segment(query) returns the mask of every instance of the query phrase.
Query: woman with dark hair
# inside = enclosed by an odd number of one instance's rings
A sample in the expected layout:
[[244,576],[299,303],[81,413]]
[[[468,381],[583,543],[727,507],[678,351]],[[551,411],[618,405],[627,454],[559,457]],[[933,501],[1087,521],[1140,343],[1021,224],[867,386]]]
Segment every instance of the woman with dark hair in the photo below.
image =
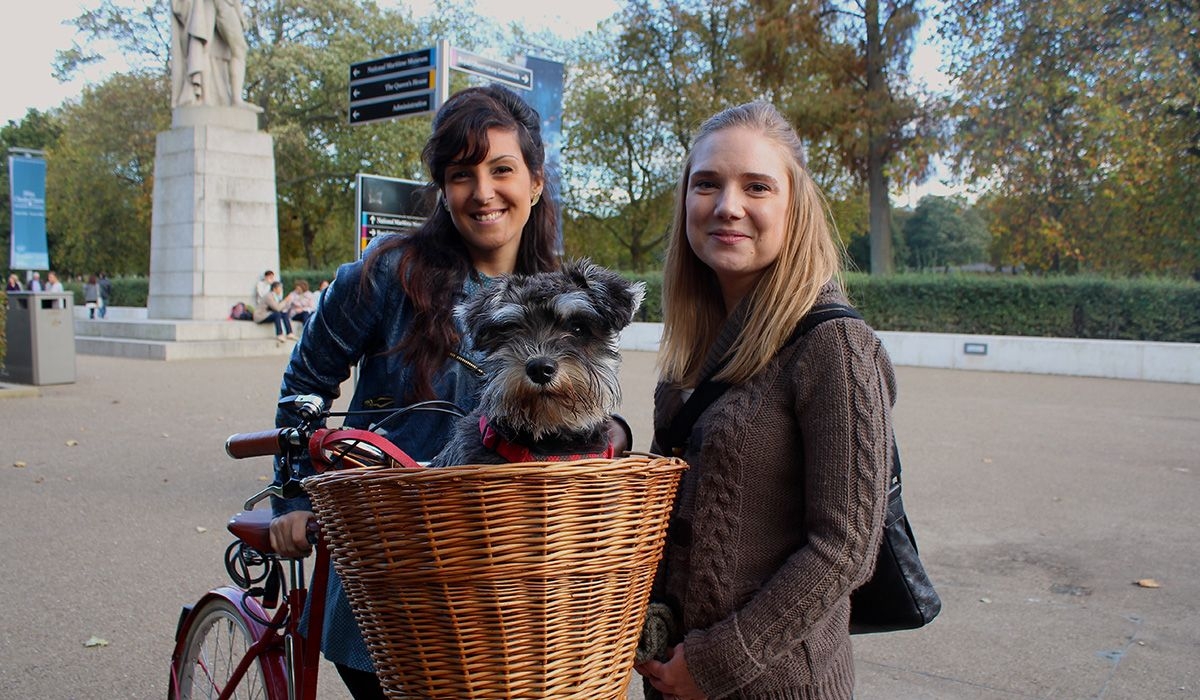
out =
[[[412,236],[388,235],[372,242],[362,260],[342,266],[307,324],[284,375],[280,395],[318,394],[331,403],[357,363],[361,367],[349,410],[400,407],[419,400],[438,399],[453,402],[466,412],[474,408],[480,383],[480,360],[452,313],[455,306],[489,284],[495,276],[511,273],[529,274],[557,269],[557,213],[552,198],[546,197],[545,155],[538,114],[510,90],[495,86],[467,89],[452,96],[434,118],[432,135],[422,152],[437,198],[436,210]],[[335,665],[356,699],[384,697],[367,650],[339,580],[331,571],[322,650]],[[454,417],[437,413],[414,413],[392,426],[385,435],[418,461],[428,460],[438,453],[451,434]],[[273,499],[272,544],[283,555],[298,556],[308,552],[307,525],[313,516],[308,498]],[[296,425],[298,419],[282,409],[275,418],[278,426]],[[348,417],[346,427],[366,428],[369,417]],[[302,474],[312,473],[308,464],[299,466]]]

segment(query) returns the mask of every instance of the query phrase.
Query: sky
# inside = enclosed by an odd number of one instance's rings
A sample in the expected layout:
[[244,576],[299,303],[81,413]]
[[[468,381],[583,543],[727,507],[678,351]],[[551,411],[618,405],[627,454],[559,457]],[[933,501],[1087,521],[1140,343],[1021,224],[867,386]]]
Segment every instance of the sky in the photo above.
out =
[[[4,86],[0,93],[0,124],[21,120],[29,108],[44,110],[58,106],[66,99],[78,96],[86,83],[102,81],[107,71],[120,70],[125,66],[110,62],[91,68],[82,76],[68,83],[59,83],[52,75],[52,64],[56,51],[70,47],[75,37],[73,27],[63,23],[81,14],[84,9],[98,5],[98,0],[37,0],[22,5],[19,19],[14,17],[0,24],[0,64],[6,67]],[[594,28],[597,23],[617,12],[621,5],[620,0],[589,0],[585,2],[547,3],[543,0],[475,0],[478,12],[505,25],[517,21],[534,31],[545,28],[565,36],[572,36]],[[937,71],[938,53],[932,42],[930,29],[926,27],[914,55],[914,66],[930,87],[945,89],[945,78]],[[953,185],[941,183],[936,176],[930,183],[900,194],[895,204],[902,206],[913,206],[921,195],[929,193],[942,195],[957,191]],[[416,16],[425,16],[433,6],[433,0],[414,0],[408,3]]]

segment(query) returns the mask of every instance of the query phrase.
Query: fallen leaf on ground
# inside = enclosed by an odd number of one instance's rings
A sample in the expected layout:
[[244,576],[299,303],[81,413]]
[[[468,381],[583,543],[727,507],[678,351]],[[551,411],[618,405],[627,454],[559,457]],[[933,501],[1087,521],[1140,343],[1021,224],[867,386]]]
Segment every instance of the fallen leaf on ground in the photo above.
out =
[[73,447],[78,445],[79,444],[77,440],[71,439],[66,441],[66,446]]
[[1161,584],[1154,579],[1150,578],[1138,579],[1140,580],[1135,581],[1135,584],[1143,588],[1160,588]]
[[23,461],[15,461],[12,466],[15,468],[23,468],[27,467],[27,463]]
[[207,528],[201,526],[197,526],[196,529],[197,532],[202,534],[203,533],[207,532]]
[[108,646],[109,642],[101,637],[93,636],[84,643],[85,647],[89,648],[100,647],[104,647]]

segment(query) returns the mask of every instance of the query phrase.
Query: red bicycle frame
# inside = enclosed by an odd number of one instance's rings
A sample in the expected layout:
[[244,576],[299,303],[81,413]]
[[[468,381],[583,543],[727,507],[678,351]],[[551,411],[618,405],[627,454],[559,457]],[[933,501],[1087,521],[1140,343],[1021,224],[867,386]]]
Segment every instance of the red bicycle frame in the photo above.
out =
[[[244,589],[233,586],[221,586],[210,591],[182,614],[172,658],[169,698],[177,697],[179,685],[178,671],[189,637],[188,632],[197,621],[198,614],[212,599],[225,599],[238,611],[253,641],[219,690],[218,700],[231,699],[249,670],[257,663],[261,666],[266,685],[265,689],[269,700],[316,700],[321,642],[330,557],[324,538],[317,537],[311,596],[304,584],[304,573],[293,570],[292,583],[285,599],[269,619],[261,604]],[[268,530],[271,512],[250,510],[239,513],[231,519],[228,528],[238,539],[264,554],[271,554]],[[307,634],[301,634],[299,619],[307,600],[310,606]],[[289,683],[294,693],[289,693]]]

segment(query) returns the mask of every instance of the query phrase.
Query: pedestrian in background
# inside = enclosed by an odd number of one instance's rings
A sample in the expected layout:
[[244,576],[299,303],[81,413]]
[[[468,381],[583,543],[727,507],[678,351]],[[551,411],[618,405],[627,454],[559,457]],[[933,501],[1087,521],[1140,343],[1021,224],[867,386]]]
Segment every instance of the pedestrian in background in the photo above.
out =
[[101,319],[105,318],[111,297],[112,284],[105,272],[100,272],[98,276],[98,281],[100,293],[99,314]]
[[91,274],[83,287],[84,302],[89,314],[89,319],[95,319],[100,302],[100,289],[97,277]]

